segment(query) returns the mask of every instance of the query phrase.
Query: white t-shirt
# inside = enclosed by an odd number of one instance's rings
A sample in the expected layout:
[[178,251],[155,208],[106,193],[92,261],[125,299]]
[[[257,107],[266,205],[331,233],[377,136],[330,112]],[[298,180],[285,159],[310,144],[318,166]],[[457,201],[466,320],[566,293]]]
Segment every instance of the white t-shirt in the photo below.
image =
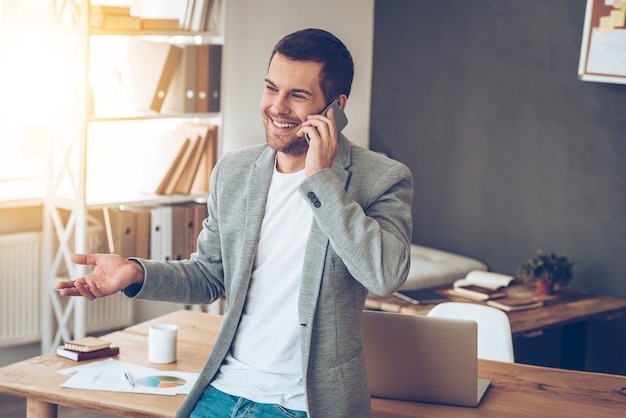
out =
[[261,403],[276,403],[293,410],[306,410],[301,358],[298,301],[304,256],[312,220],[312,211],[297,189],[304,179],[304,170],[286,175],[275,170],[270,187],[254,265],[244,310],[233,344],[212,385],[218,389],[234,396],[240,396]]

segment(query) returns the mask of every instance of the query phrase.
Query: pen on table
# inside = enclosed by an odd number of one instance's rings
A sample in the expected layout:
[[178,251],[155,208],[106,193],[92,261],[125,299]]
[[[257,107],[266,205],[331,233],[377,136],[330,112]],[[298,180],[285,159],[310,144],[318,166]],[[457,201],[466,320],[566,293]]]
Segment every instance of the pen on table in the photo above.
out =
[[129,384],[134,387],[135,385],[134,381],[132,377],[129,372],[124,372],[124,375]]

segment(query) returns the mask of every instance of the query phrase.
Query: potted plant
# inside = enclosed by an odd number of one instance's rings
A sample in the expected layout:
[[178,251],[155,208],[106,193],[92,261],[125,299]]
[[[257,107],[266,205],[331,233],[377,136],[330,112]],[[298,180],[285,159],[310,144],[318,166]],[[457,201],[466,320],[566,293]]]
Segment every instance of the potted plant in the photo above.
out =
[[540,249],[534,258],[525,260],[519,267],[516,275],[521,278],[526,282],[535,280],[536,284],[537,293],[542,294],[549,294],[553,293],[555,286],[562,287],[568,285],[572,278],[574,273],[575,263],[569,260],[568,256],[564,254],[557,254],[553,253],[545,254]]

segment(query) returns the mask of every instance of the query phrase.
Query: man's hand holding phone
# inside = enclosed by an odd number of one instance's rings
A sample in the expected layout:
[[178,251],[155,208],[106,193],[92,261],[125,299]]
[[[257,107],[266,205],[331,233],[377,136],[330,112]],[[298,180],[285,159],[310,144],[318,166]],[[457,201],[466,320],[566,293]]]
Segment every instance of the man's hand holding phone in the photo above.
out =
[[338,99],[334,99],[320,114],[308,116],[307,121],[303,126],[312,127],[316,129],[306,129],[305,134],[305,138],[309,144],[309,151],[307,154],[305,166],[305,174],[308,176],[320,170],[331,166],[338,151],[338,135],[347,123],[347,118],[342,108]]
[[[339,99],[335,99],[319,114],[322,116],[326,116],[330,118],[335,122],[336,131],[338,135],[347,124],[348,121],[339,101]],[[305,134],[306,141],[310,144],[310,138],[308,134]],[[330,110],[332,116],[331,118],[328,114]]]

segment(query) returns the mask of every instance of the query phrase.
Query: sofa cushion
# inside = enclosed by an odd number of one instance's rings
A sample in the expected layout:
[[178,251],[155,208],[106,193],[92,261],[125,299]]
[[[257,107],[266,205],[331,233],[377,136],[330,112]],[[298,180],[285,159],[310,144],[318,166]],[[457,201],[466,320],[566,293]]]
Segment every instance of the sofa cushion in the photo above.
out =
[[488,270],[488,266],[484,263],[478,260],[471,258],[428,247],[411,244],[411,265],[407,279],[401,289],[406,290],[413,290],[447,285],[451,285],[455,280],[464,278],[467,273],[473,270]]

